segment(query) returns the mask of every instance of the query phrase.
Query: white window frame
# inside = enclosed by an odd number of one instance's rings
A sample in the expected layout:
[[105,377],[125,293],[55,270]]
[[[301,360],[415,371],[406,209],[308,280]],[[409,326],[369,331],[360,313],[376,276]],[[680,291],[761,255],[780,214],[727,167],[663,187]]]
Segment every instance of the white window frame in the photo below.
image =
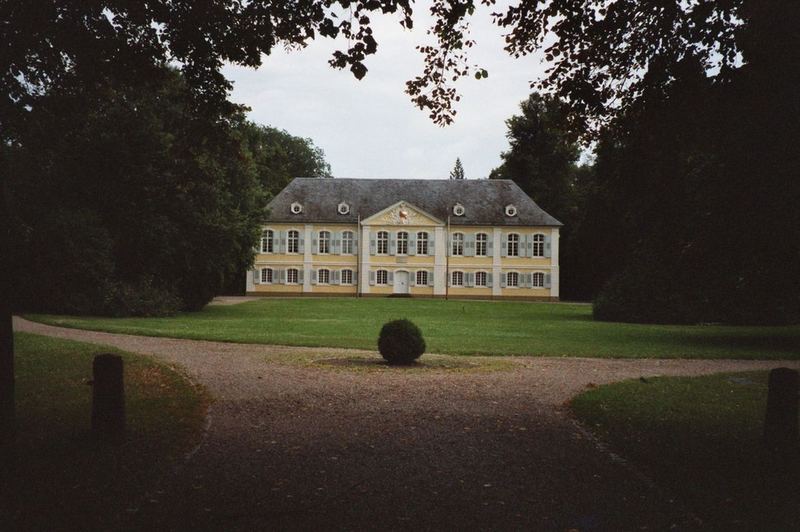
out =
[[327,230],[321,230],[318,234],[318,254],[329,254],[331,246],[331,232]]
[[464,272],[459,270],[451,271],[451,286],[456,287],[464,287]]
[[541,258],[545,257],[545,243],[546,239],[545,234],[537,233],[532,236],[532,257]]
[[417,255],[428,255],[429,245],[428,233],[423,231],[417,233]]
[[[353,285],[354,273],[352,269],[342,269],[340,272],[340,279],[341,279],[340,283],[343,285]],[[346,272],[349,276],[349,280],[346,280]]]
[[263,231],[261,241],[260,253],[274,253],[274,242],[275,238],[274,231],[269,229]]
[[389,231],[378,231],[376,237],[376,255],[388,255],[389,245]]
[[[288,231],[287,232],[287,239],[286,254],[298,254],[300,245],[300,231],[293,229]],[[293,233],[295,236],[293,239]]]
[[[545,273],[541,272],[533,272],[531,280],[531,288],[545,288]],[[537,283],[537,279],[541,280]]]
[[451,239],[451,256],[464,256],[464,234],[459,232],[452,234]]
[[[477,287],[488,287],[488,276],[487,272],[483,271],[478,271],[473,275],[475,275],[474,280],[474,286]],[[483,276],[483,282],[482,284],[478,282],[479,276]]]
[[488,233],[477,233],[475,236],[475,256],[479,256],[483,257],[487,256],[488,250]]
[[401,231],[397,233],[396,248],[396,255],[408,255],[409,233],[405,231]]
[[[415,274],[415,281],[417,286],[428,286],[429,276],[427,270],[417,270]],[[424,279],[424,282],[421,282],[421,279]]]
[[303,208],[301,204],[296,202],[295,202],[291,204],[290,211],[294,214],[299,214],[303,212]]
[[299,284],[299,270],[296,268],[290,268],[286,270],[286,284],[295,285]]
[[351,231],[344,231],[342,234],[342,240],[341,253],[346,255],[350,255],[354,254],[354,233]]
[[317,270],[317,284],[327,285],[330,284],[330,280],[331,274],[330,270],[326,268],[322,268]]
[[517,215],[518,211],[516,207],[512,204],[510,204],[505,207],[505,215],[509,217],[513,217]]
[[[519,288],[520,282],[520,276],[519,272],[513,271],[509,271],[511,272],[506,272],[506,288]],[[514,284],[511,284],[510,279],[512,274],[515,280]]]
[[507,235],[507,239],[506,246],[507,246],[506,253],[507,257],[519,257],[520,235],[517,233],[511,233]]
[[338,205],[337,210],[340,215],[346,215],[350,213],[350,206],[346,203],[343,202]]
[[458,203],[454,205],[453,210],[453,214],[456,216],[460,217],[464,215],[465,213],[465,209],[463,205],[459,203]]
[[388,270],[381,269],[376,271],[376,275],[375,282],[376,285],[384,286],[388,286]]
[[261,284],[272,284],[274,277],[274,271],[270,268],[261,268],[260,279]]

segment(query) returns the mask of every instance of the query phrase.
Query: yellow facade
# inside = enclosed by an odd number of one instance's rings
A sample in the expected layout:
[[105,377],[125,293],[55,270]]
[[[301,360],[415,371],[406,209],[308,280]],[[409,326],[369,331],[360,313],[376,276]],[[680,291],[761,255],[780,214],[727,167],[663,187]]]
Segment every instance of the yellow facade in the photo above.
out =
[[[248,276],[247,294],[255,295],[343,295],[386,296],[396,294],[426,297],[538,299],[553,300],[558,299],[558,227],[468,226],[449,224],[403,202],[399,203],[357,224],[310,224],[270,223],[264,227],[264,238],[255,257],[254,269]],[[417,254],[425,249],[419,240],[427,240],[427,254]],[[418,284],[418,280],[427,281],[425,285]]]

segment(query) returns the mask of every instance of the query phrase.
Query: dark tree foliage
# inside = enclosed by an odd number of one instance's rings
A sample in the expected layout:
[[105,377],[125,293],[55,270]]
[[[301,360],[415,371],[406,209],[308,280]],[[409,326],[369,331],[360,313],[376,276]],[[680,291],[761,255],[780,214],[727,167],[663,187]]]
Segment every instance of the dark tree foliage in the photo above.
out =
[[210,119],[193,113],[187,86],[176,72],[164,69],[148,81],[130,85],[109,81],[52,91],[18,124],[15,141],[8,150],[9,190],[14,199],[16,302],[23,309],[56,312],[130,314],[152,314],[203,307],[228,279],[249,266],[264,204],[252,158],[242,138],[243,113],[239,110]]
[[450,172],[449,179],[454,180],[465,179],[464,169],[459,157],[458,159],[457,157],[453,170]]
[[311,139],[294,136],[287,131],[248,122],[242,128],[246,144],[253,157],[259,181],[264,190],[271,195],[278,194],[294,177],[331,177],[331,168],[325,157],[323,150],[315,145]]

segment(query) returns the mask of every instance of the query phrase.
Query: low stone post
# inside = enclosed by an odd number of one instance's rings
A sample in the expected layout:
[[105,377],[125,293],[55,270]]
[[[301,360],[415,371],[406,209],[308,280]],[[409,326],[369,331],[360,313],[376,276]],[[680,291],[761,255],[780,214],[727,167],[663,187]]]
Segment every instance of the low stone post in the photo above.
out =
[[110,354],[99,354],[93,360],[93,395],[91,424],[93,433],[100,438],[115,441],[121,440],[124,436],[125,428],[125,407],[122,358],[118,355]]
[[798,444],[799,440],[798,419],[798,403],[800,399],[798,385],[798,371],[787,368],[777,368],[770,371],[769,378],[769,387],[764,429],[764,440],[767,446],[779,449],[786,449]]

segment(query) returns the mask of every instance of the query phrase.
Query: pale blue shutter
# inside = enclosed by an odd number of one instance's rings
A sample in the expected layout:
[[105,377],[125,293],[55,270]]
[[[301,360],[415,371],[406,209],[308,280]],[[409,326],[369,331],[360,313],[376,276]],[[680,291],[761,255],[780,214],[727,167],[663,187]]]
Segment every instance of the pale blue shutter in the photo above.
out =
[[256,284],[260,284],[260,272],[258,269],[254,269],[252,272],[253,278],[253,283]]
[[429,233],[425,233],[428,235],[428,251],[427,255],[430,256],[434,256],[435,254],[435,233],[427,232]]
[[417,248],[416,250],[417,242],[416,234],[417,233],[413,232],[409,234],[408,245],[408,255],[416,255]]
[[299,268],[298,270],[298,274],[297,278],[298,284],[303,284],[304,282],[304,275],[305,269],[303,268]]
[[434,286],[434,270],[430,270],[429,272],[428,270],[427,281],[427,286]]
[[[377,250],[376,247],[376,236],[375,232],[370,232],[370,255],[375,255]],[[370,283],[373,284],[375,283]]]
[[389,236],[389,255],[395,255],[396,253],[397,241],[396,233],[390,231]]
[[282,253],[281,254],[286,252],[286,244],[287,232],[285,231],[280,231],[279,234],[280,235],[278,245],[278,253]]
[[505,288],[506,286],[506,273],[500,273],[500,284],[501,288]]
[[487,287],[492,287],[493,285],[493,274],[491,273],[487,273]]
[[311,272],[311,284],[317,284],[317,271],[316,269],[312,269]]
[[464,256],[475,256],[475,234],[465,234],[464,251]]
[[353,246],[351,252],[353,254],[358,254],[358,252],[359,236],[358,238],[359,233],[355,232],[353,232],[353,239],[352,237]]
[[544,282],[544,288],[551,288],[551,275],[550,273],[546,273],[545,275]]
[[393,285],[393,280],[394,276],[393,271],[389,271],[387,274],[387,282],[389,286]]
[[416,279],[417,281],[417,275],[416,271],[409,273],[410,279],[410,285],[413,287],[417,286]]
[[338,270],[332,270],[330,276],[331,274],[331,284],[336,284],[336,285],[340,284],[340,271]]
[[371,285],[375,285],[376,281],[376,272],[374,271],[370,271],[369,274],[369,284]]
[[318,237],[316,233],[313,234],[312,243],[312,253],[317,254],[319,254],[319,246]]
[[519,253],[520,257],[530,257],[532,249],[531,235],[524,234],[526,235],[520,235],[520,240]]
[[473,287],[474,283],[474,273],[465,273],[465,285],[468,287]]
[[532,273],[528,273],[524,274],[524,287],[528,288],[532,287]]
[[493,234],[487,234],[487,256],[493,256],[494,252],[493,247]]
[[507,233],[502,235],[501,244],[501,257],[505,257],[507,256],[508,246],[508,237]]
[[302,232],[298,232],[298,253],[304,253],[304,233]]
[[547,259],[551,257],[551,238],[550,234],[545,236],[544,249],[544,255]]
[[287,284],[288,276],[287,277],[287,272],[285,269],[281,269],[279,273],[279,283],[282,284]]

